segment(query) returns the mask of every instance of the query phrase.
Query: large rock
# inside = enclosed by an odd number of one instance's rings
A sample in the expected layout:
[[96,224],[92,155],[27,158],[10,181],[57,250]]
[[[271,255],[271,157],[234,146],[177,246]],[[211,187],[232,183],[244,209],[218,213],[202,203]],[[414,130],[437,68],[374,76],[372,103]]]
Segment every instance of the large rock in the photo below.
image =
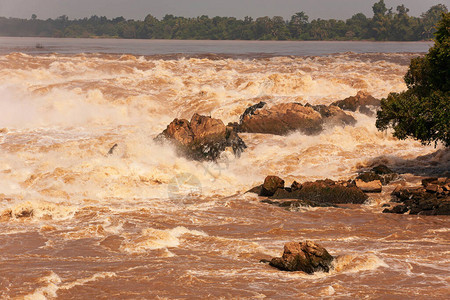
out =
[[378,107],[381,105],[381,101],[366,93],[362,91],[359,91],[356,96],[352,96],[332,103],[332,105],[338,106],[340,108],[344,110],[348,110],[354,112],[358,110],[362,113],[369,115],[373,115],[373,110],[372,112],[371,107]]
[[[328,179],[324,180],[318,180],[314,182],[306,182],[302,184],[295,182],[292,184],[290,188],[282,188],[281,183],[272,195],[263,192],[263,185],[255,187],[247,192],[257,193],[261,196],[268,196],[272,199],[297,199],[300,205],[304,204],[308,206],[334,206],[334,204],[363,204],[369,197],[359,188],[354,183],[345,181],[338,182]],[[275,204],[281,206],[286,206],[281,203],[270,201],[265,201],[271,204]],[[271,187],[276,186],[273,183]],[[292,201],[288,203],[294,204]]]
[[402,203],[390,209],[387,208],[382,212],[387,213],[398,213],[402,214],[408,212],[413,215],[417,214],[422,215],[450,215],[450,190],[449,186],[450,182],[450,178],[431,178],[422,180],[423,185],[418,187],[403,187],[399,186],[391,193],[392,201]]
[[318,180],[314,182],[307,182],[303,183],[301,189],[291,192],[296,198],[321,203],[344,204],[363,204],[369,197],[360,189],[350,182],[338,182],[328,179],[325,180]]
[[273,105],[269,108],[265,102],[260,102],[252,106],[248,107],[240,117],[240,123],[230,123],[237,131],[253,133],[266,133],[271,134],[284,135],[292,131],[300,131],[309,135],[319,133],[323,128],[322,124],[328,124],[336,126],[355,125],[356,119],[337,106],[333,105],[328,106],[324,105],[315,105],[313,106],[308,103],[304,106],[299,103],[286,103]]
[[327,250],[318,244],[311,241],[304,242],[290,242],[285,244],[283,254],[281,258],[272,258],[270,265],[284,271],[302,271],[310,274],[319,271],[329,272],[333,259],[333,257],[329,254]]
[[176,145],[179,152],[192,159],[199,160],[216,160],[220,155],[224,151],[230,146],[234,153],[237,157],[246,148],[245,144],[234,129],[235,128],[225,126],[221,120],[197,114],[193,114],[190,122],[184,119],[174,119],[163,132],[156,137],[157,141],[166,140],[172,141]]
[[300,131],[306,134],[316,134],[322,131],[322,125],[323,121],[320,114],[310,107],[306,107],[298,103],[286,103],[273,105],[272,107],[268,108],[263,101],[257,104],[246,109],[246,110],[240,119],[240,131],[252,133],[264,133],[269,134],[284,135],[292,131]]

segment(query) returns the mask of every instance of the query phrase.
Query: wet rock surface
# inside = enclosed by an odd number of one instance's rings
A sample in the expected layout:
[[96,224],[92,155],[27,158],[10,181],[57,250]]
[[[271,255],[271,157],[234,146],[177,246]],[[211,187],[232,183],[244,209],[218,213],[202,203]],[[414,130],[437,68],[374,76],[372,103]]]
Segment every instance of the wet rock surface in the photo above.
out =
[[194,114],[190,121],[183,119],[174,119],[162,133],[157,136],[155,140],[160,141],[168,140],[172,142],[176,145],[178,152],[187,157],[196,160],[216,160],[220,155],[224,151],[228,148],[232,149],[233,153],[238,157],[246,146],[233,127],[225,126],[221,120],[197,114]]
[[266,102],[260,102],[247,108],[244,113],[240,116],[240,120],[239,124],[234,123],[230,125],[238,128],[238,131],[252,133],[260,133],[280,135],[285,135],[293,131],[299,131],[308,135],[318,134],[322,131],[324,125],[340,126],[351,125],[355,125],[356,121],[353,116],[346,113],[340,108],[334,105],[327,106],[325,105],[317,105],[313,106],[309,104],[303,105],[299,103],[286,103],[278,104],[268,107]]
[[[263,191],[263,186],[265,185],[258,186],[248,191],[249,192],[256,193],[261,196],[269,196],[270,200],[264,202],[281,206],[290,206],[294,205],[301,206],[311,206],[315,207],[332,206],[336,204],[362,204],[369,198],[356,184],[349,181],[335,181],[328,179],[324,180],[318,180],[314,182],[306,182],[302,184],[295,181],[292,183],[291,187],[285,187],[280,184],[273,194],[269,194]],[[267,176],[264,183],[271,182],[273,176]],[[279,202],[281,201],[271,201],[283,199],[295,200],[296,201]],[[271,187],[275,187],[276,185],[272,183]],[[282,178],[277,177],[279,181]]]
[[414,215],[450,215],[450,178],[427,178],[422,181],[422,186],[414,187],[404,187],[398,186],[391,194],[393,202],[402,203],[391,208],[387,208],[383,210],[383,213],[394,213],[401,214],[408,213]]
[[251,133],[262,133],[280,135],[285,135],[292,131],[300,131],[306,134],[317,134],[322,131],[322,125],[323,121],[321,115],[310,107],[306,107],[299,103],[290,103],[276,104],[269,108],[266,106],[264,102],[261,102],[248,108],[240,118],[240,131]]
[[303,242],[289,242],[284,245],[284,251],[282,257],[278,258],[272,258],[269,265],[284,271],[302,271],[309,274],[320,271],[326,272],[330,271],[333,258],[328,252],[327,250],[317,243],[310,241]]

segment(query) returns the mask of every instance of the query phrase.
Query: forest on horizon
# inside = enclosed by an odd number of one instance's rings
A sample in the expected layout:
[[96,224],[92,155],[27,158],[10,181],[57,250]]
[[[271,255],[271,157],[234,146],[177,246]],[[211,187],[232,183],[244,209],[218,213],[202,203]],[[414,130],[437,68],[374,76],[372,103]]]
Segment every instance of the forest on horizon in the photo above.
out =
[[86,38],[163,39],[226,40],[366,40],[389,41],[414,41],[431,39],[435,30],[435,25],[448,10],[446,6],[442,4],[435,5],[418,17],[408,15],[409,9],[402,5],[397,6],[396,9],[386,7],[384,0],[381,0],[372,5],[373,15],[370,19],[362,13],[357,13],[347,20],[325,19],[315,19],[310,21],[306,13],[302,11],[294,14],[288,21],[281,16],[237,19],[233,17],[209,17],[204,15],[196,18],[188,18],[170,15],[166,15],[160,20],[149,14],[142,20],[127,20],[122,17],[110,19],[94,15],[88,18],[70,20],[66,15],[53,19],[41,20],[34,14],[28,19],[0,17],[0,36],[31,37]]

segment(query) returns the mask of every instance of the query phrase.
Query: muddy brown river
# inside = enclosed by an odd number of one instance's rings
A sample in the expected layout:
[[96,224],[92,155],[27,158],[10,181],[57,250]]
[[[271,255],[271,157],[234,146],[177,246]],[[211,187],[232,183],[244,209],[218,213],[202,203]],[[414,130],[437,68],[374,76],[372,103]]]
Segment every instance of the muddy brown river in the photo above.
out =
[[[329,178],[334,180],[352,178],[359,170],[383,162],[401,174],[408,183],[420,183],[421,177],[450,171],[450,152],[439,145],[424,146],[413,140],[398,141],[388,132],[379,132],[375,127],[375,118],[355,112],[356,126],[326,128],[320,135],[308,136],[295,132],[287,136],[240,133],[248,147],[240,157],[225,156],[216,163],[196,162],[176,155],[174,148],[153,143],[153,138],[175,118],[190,118],[195,112],[221,119],[226,123],[235,122],[247,107],[262,100],[272,104],[290,102],[326,104],[354,95],[361,90],[380,98],[406,89],[403,79],[409,60],[419,53],[368,53],[346,52],[327,55],[181,55],[171,56],[107,53],[30,53],[24,50],[4,52],[0,59],[0,298],[9,299],[230,299],[271,298],[406,299],[448,299],[450,292],[450,232],[448,216],[412,216],[381,213],[394,186],[389,186],[380,194],[372,194],[364,205],[348,205],[337,208],[305,208],[287,210],[260,202],[261,198],[245,192],[271,174],[284,178],[287,184]],[[319,242],[336,258],[331,273],[282,272],[258,261],[281,255],[285,242],[304,240]],[[118,145],[111,155],[106,155],[114,143]]]

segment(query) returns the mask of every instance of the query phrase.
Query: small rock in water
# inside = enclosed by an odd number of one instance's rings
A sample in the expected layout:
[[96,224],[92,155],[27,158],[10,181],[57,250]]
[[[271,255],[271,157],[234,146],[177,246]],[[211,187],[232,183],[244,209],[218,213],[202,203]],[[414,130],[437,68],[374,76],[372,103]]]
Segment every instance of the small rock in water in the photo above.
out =
[[270,265],[284,271],[302,271],[309,274],[319,271],[329,272],[332,262],[334,258],[329,254],[327,250],[317,243],[310,241],[303,242],[289,242],[284,245],[284,251],[281,258],[272,258]]
[[113,145],[109,150],[107,154],[110,155],[112,155],[115,149],[118,145],[117,143]]
[[15,212],[14,216],[17,218],[26,218],[33,217],[33,209],[29,208],[22,208],[22,209],[16,212]]

